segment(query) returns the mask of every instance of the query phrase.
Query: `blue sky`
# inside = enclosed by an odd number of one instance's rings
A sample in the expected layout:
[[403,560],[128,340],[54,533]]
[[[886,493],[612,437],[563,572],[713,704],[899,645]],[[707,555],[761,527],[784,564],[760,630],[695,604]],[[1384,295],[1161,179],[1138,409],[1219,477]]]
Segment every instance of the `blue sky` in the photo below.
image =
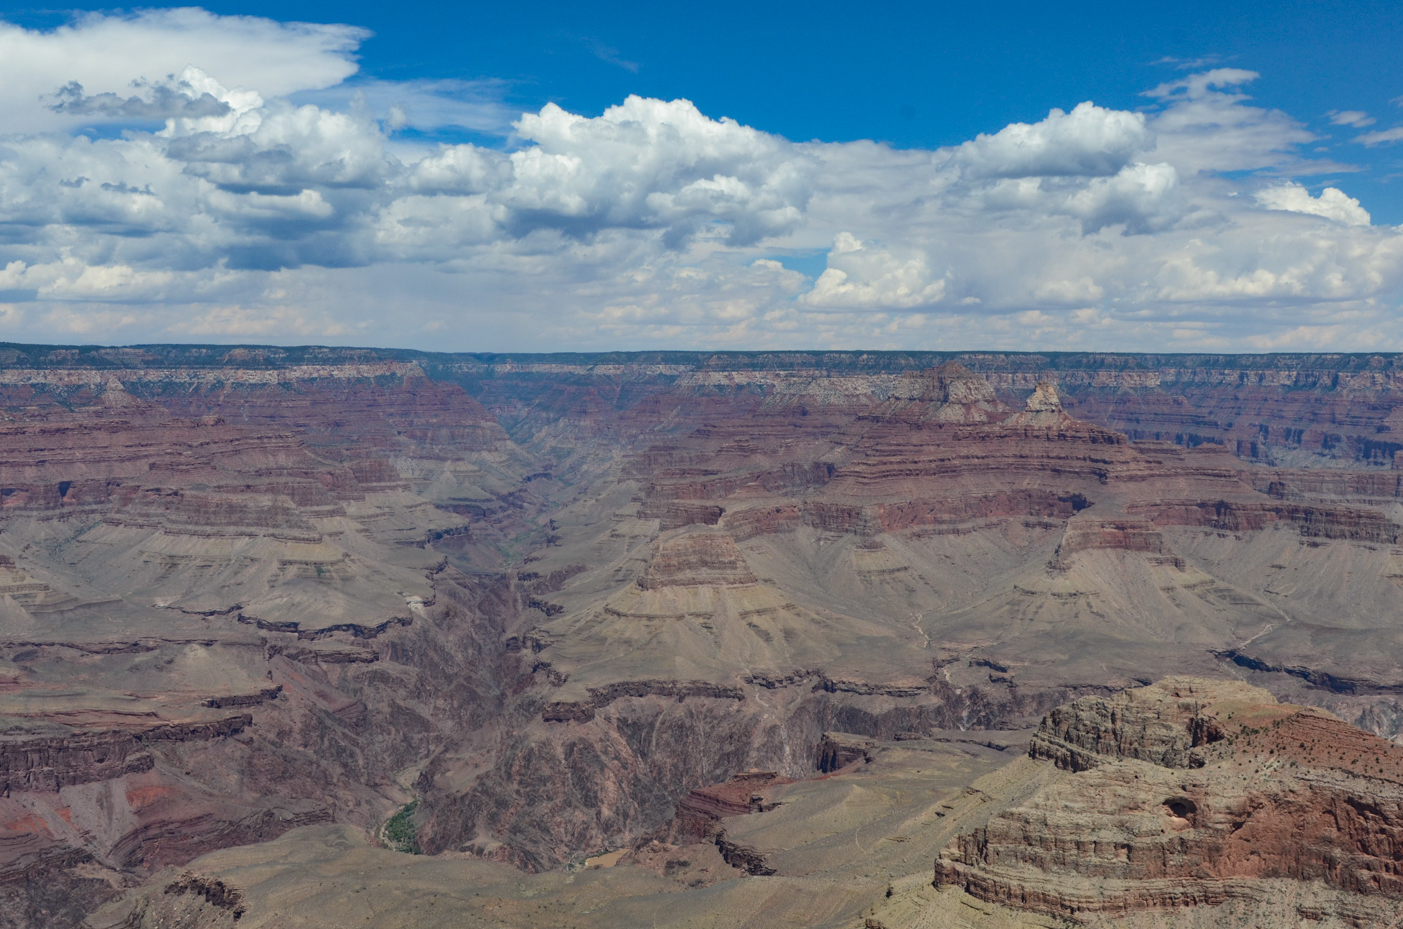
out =
[[470,349],[700,347],[1403,348],[1399,309],[1403,184],[1403,6],[1396,2],[1233,4],[721,4],[207,4],[204,10],[80,13],[1,4],[0,65],[0,338],[362,342]]
[[[1329,112],[1360,111],[1377,120],[1372,129],[1403,126],[1403,5],[1394,0],[1342,2],[1026,3],[758,3],[722,0],[704,3],[206,3],[215,13],[359,25],[374,33],[359,47],[360,76],[390,81],[433,79],[498,82],[502,101],[525,111],[553,101],[573,112],[596,115],[631,94],[662,99],[687,98],[710,116],[725,116],[796,141],[876,139],[903,148],[938,148],[1088,100],[1122,110],[1145,106],[1143,91],[1173,77],[1186,63],[1243,68],[1260,73],[1250,92],[1260,104],[1285,110],[1318,134],[1334,161],[1360,169],[1311,179],[1334,182],[1352,196],[1367,196],[1376,220],[1403,223],[1403,146],[1366,147],[1351,141],[1363,133],[1330,123]],[[5,5],[6,18],[23,24],[56,25],[70,14]],[[439,134],[457,141],[474,135],[450,130]]]

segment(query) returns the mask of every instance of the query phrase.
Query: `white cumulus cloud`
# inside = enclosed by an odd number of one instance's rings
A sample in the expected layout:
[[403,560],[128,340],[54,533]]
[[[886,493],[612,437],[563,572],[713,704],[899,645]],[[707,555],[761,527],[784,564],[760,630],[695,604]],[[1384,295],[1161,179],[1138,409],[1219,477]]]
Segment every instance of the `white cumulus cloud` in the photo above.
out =
[[[628,97],[594,117],[551,104],[529,113],[510,113],[495,82],[383,82],[356,77],[354,54],[365,33],[353,27],[287,24],[187,10],[88,15],[45,33],[0,25],[0,141],[0,339],[140,341],[191,338],[349,341],[466,349],[810,346],[1052,348],[1402,347],[1403,233],[1371,223],[1367,207],[1336,185],[1314,193],[1280,176],[1327,170],[1307,149],[1317,138],[1289,114],[1255,105],[1245,91],[1256,73],[1217,67],[1153,88],[1139,113],[1081,103],[938,150],[898,150],[876,142],[798,142],[700,110],[689,101]],[[498,144],[436,144],[416,135],[449,126],[497,136]],[[1364,127],[1367,115],[1337,112],[1335,124]],[[101,122],[123,129],[92,137],[77,130]],[[1359,139],[1386,142],[1389,129]]]
[[1318,216],[1349,225],[1369,225],[1371,218],[1368,212],[1361,207],[1357,199],[1351,198],[1335,187],[1325,187],[1318,197],[1311,197],[1305,187],[1293,182],[1259,191],[1255,195],[1256,200],[1268,209],[1290,211]]
[[1014,123],[991,135],[982,134],[960,146],[957,158],[974,174],[1013,178],[1072,176],[1086,177],[1115,175],[1140,153],[1153,148],[1153,138],[1143,114],[1104,109],[1088,101],[1078,105],[1069,113],[1054,108],[1047,118],[1035,124]]
[[801,298],[801,303],[816,307],[868,307],[909,309],[937,303],[944,297],[945,281],[933,276],[923,256],[898,257],[891,252],[862,242],[847,231],[838,234],[828,255],[827,268],[818,278],[812,290]]
[[[74,125],[103,115],[52,109],[63,102],[58,90],[76,83],[89,95],[108,94],[123,98],[151,99],[148,87],[195,65],[219,77],[225,86],[257,91],[271,98],[338,84],[358,69],[352,54],[370,32],[353,26],[277,22],[257,17],[219,16],[198,8],[140,10],[130,13],[85,13],[70,24],[48,31],[29,30],[0,20],[0,123],[9,132],[34,132]],[[37,105],[46,98],[51,106]]]

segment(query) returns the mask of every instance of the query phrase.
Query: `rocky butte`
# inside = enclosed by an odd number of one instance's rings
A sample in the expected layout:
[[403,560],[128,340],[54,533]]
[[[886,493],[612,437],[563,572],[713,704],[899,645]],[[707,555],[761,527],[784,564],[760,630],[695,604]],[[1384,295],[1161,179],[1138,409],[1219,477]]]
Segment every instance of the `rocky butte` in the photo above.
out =
[[0,924],[19,927],[304,926],[1027,926],[1390,925],[1400,909],[1396,738],[1403,732],[1403,639],[1396,628],[1403,572],[1402,362],[1397,356],[846,353],[459,355],[364,349],[156,346],[115,349],[2,345],[0,365]]
[[980,899],[1094,923],[1147,911],[1221,906],[1231,900],[1255,907],[1261,920],[1388,924],[1403,904],[1403,749],[1317,709],[1278,703],[1267,691],[1235,682],[1170,677],[1154,685],[1106,697],[1087,697],[1048,713],[1033,738],[1029,754],[1067,773],[1044,781],[1035,792],[945,848],[935,865],[936,886],[958,886]]

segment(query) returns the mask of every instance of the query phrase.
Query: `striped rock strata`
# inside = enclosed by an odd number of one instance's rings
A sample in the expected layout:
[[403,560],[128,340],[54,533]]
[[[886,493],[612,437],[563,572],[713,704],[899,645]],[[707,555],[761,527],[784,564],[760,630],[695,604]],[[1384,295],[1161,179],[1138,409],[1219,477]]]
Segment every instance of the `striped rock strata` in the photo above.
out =
[[1126,917],[1145,910],[1207,906],[1262,898],[1268,881],[1295,880],[1310,888],[1305,920],[1344,915],[1321,911],[1321,899],[1348,908],[1356,925],[1374,925],[1370,912],[1397,911],[1403,900],[1403,749],[1315,709],[1278,703],[1266,691],[1239,683],[1171,678],[1109,698],[1088,697],[1047,714],[1029,751],[1032,757],[1046,760],[1068,773],[949,844],[935,864],[935,884],[956,885],[982,900],[1088,922]]

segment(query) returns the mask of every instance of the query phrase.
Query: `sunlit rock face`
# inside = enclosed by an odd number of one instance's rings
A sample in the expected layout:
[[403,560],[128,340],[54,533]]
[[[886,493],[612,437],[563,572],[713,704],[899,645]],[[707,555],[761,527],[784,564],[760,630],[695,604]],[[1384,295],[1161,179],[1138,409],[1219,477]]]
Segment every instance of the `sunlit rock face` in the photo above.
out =
[[[1252,900],[1272,893],[1266,880],[1291,879],[1396,903],[1403,898],[1403,868],[1395,851],[1403,837],[1403,749],[1319,710],[1279,703],[1266,691],[1235,682],[1172,678],[1110,698],[1089,697],[1050,712],[1033,739],[1030,754],[1069,773],[945,848],[935,866],[936,884],[960,886],[979,898],[1053,914],[1081,916],[1220,904],[1234,898]],[[1302,906],[1316,916],[1349,916],[1349,912],[1317,913],[1318,901]]]
[[[307,827],[340,849],[348,827],[372,836],[403,803],[418,800],[408,826],[420,850],[547,875],[605,851],[668,882],[667,869],[713,885],[834,857],[803,844],[854,830],[840,811],[912,800],[935,770],[958,793],[991,765],[1007,771],[1006,811],[975,801],[882,828],[892,849],[921,847],[918,884],[929,889],[929,862],[950,842],[948,890],[1038,916],[1162,912],[1190,899],[1233,907],[1273,881],[1301,881],[1352,900],[1392,900],[1390,811],[1386,743],[1346,739],[1329,712],[1387,738],[1403,731],[1403,649],[1398,642],[1400,476],[1389,440],[1403,380],[1363,359],[811,354],[510,358],[320,349],[0,350],[0,687],[10,848],[0,911],[39,912],[32,887],[67,887],[66,924],[162,868]],[[1268,691],[1203,690],[1176,697],[1146,680],[1238,677]],[[1295,741],[1258,747],[1231,701],[1245,701]],[[169,908],[207,906],[200,883],[170,879]],[[827,790],[834,810],[801,827],[802,797]],[[1132,838],[1074,853],[1084,829]],[[1340,826],[1295,848],[1289,840],[1328,815]],[[1345,751],[1347,777],[1300,743]],[[1017,737],[1047,718],[1029,759]]]

